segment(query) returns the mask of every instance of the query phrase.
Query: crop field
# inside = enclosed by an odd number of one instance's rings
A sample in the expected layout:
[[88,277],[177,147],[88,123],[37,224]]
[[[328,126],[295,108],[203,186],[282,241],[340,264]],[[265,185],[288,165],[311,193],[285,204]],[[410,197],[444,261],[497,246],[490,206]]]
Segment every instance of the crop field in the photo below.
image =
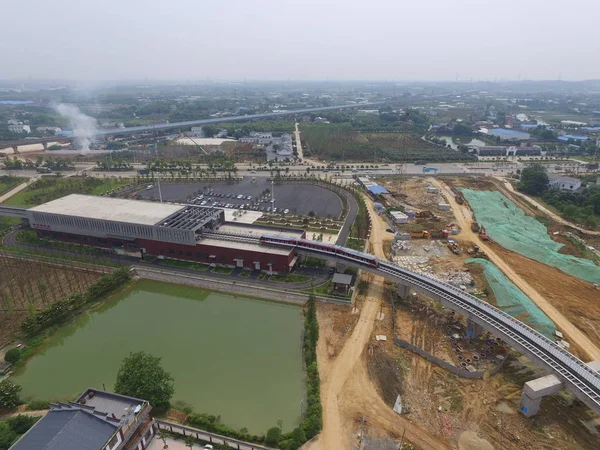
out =
[[417,160],[442,162],[447,161],[461,161],[472,160],[473,156],[457,152],[453,150],[431,144],[410,133],[362,133],[348,129],[342,126],[333,126],[329,127],[302,125],[302,138],[306,145],[304,156],[318,158],[324,161],[356,161],[375,160],[379,162],[413,162]]
[[131,179],[105,179],[89,177],[43,177],[22,191],[16,194],[6,201],[5,204],[15,206],[35,206],[73,193],[93,195],[100,195],[121,187],[131,183]]
[[52,304],[57,300],[63,299],[73,293],[80,292],[85,292],[90,285],[100,278],[104,274],[88,270],[86,265],[68,261],[56,260],[47,262],[38,260],[16,253],[0,251],[0,348],[18,331],[20,324],[27,315],[33,312],[44,308]]

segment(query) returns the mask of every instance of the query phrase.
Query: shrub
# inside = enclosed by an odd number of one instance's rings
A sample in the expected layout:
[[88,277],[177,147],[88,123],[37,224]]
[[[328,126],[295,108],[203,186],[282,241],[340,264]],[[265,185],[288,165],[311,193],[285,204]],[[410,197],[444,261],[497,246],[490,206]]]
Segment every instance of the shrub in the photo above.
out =
[[36,422],[38,418],[20,414],[7,420],[8,423],[15,433],[19,434],[23,434],[29,430]]
[[8,363],[13,364],[18,361],[21,355],[20,349],[16,348],[12,348],[5,353],[4,360]]
[[12,409],[19,405],[20,401],[19,392],[21,391],[21,387],[13,383],[9,380],[5,380],[0,383],[0,408],[7,408]]
[[27,404],[26,409],[26,410],[30,411],[34,411],[41,410],[49,409],[49,402],[45,401],[38,400],[34,400]]

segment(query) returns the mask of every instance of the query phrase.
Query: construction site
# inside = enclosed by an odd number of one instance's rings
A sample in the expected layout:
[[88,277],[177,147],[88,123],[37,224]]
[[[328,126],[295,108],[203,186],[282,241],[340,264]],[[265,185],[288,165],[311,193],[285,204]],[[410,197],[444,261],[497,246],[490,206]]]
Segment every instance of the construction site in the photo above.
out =
[[[319,367],[322,383],[322,402],[324,410],[324,431],[318,440],[307,444],[306,449],[330,448],[336,433],[347,440],[341,448],[385,449],[390,448],[530,449],[561,448],[597,448],[600,444],[597,416],[566,390],[544,398],[537,416],[526,417],[519,411],[523,384],[547,373],[492,335],[470,336],[463,318],[423,295],[398,291],[397,286],[374,275],[364,273],[359,295],[350,312],[344,306],[320,305]],[[390,194],[366,199],[372,222],[369,251],[413,271],[433,276],[492,304],[520,320],[587,362],[600,359],[600,290],[594,281],[600,269],[576,243],[582,240],[589,247],[598,247],[600,236],[588,234],[546,218],[500,180],[489,177],[436,178],[432,177],[392,177],[377,180]],[[547,227],[537,248],[521,246],[522,234],[507,232],[487,216],[499,213],[481,207],[492,207],[495,201],[501,205],[515,228],[540,230],[528,221]],[[504,239],[499,236],[499,230],[509,235]]]

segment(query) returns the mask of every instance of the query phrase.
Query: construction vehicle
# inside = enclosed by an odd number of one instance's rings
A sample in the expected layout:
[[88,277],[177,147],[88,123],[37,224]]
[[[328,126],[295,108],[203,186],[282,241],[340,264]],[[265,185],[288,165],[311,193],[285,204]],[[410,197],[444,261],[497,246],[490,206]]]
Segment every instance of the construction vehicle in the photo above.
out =
[[455,201],[459,204],[461,205],[465,203],[465,200],[463,195],[461,192],[457,192],[455,196]]
[[422,239],[428,239],[430,238],[430,234],[428,231],[424,230],[421,232],[411,232],[410,234],[411,238]]
[[487,234],[484,226],[481,226],[479,233],[480,238],[484,241],[488,241],[489,240],[489,236]]
[[479,258],[488,259],[487,254],[486,256],[485,252],[481,251],[480,247],[476,245],[473,245],[473,247],[467,250],[467,253],[475,258]]
[[449,233],[449,231],[445,229],[438,231],[433,231],[429,233],[430,237],[434,239],[444,239],[448,237]]
[[461,253],[460,247],[458,245],[455,241],[451,240],[449,240],[447,245],[450,251],[455,254],[458,255],[462,254]]
[[474,221],[473,221],[471,225],[471,228],[472,232],[477,233],[481,232],[480,231],[480,227],[478,223]]
[[422,172],[425,173],[434,172],[432,173],[437,174],[437,172],[439,169],[435,167],[423,167]]
[[430,211],[428,210],[424,210],[426,211],[419,211],[415,213],[415,218],[417,223],[419,223],[425,221],[439,221],[440,217],[435,215]]

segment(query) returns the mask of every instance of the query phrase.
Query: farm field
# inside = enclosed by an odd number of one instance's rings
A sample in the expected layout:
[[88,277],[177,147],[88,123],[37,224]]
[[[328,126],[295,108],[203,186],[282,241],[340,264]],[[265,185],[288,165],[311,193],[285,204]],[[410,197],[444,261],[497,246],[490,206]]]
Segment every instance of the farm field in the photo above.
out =
[[93,195],[99,195],[121,187],[131,183],[131,179],[104,179],[88,177],[43,177],[22,191],[16,194],[6,201],[5,204],[13,206],[35,206],[73,193]]
[[473,156],[442,147],[434,145],[422,140],[419,136],[409,133],[362,133],[339,126],[325,127],[321,126],[301,125],[302,138],[306,145],[305,156],[320,159],[324,161],[368,161],[375,160],[379,162],[413,162],[417,160],[436,162],[473,160]]

